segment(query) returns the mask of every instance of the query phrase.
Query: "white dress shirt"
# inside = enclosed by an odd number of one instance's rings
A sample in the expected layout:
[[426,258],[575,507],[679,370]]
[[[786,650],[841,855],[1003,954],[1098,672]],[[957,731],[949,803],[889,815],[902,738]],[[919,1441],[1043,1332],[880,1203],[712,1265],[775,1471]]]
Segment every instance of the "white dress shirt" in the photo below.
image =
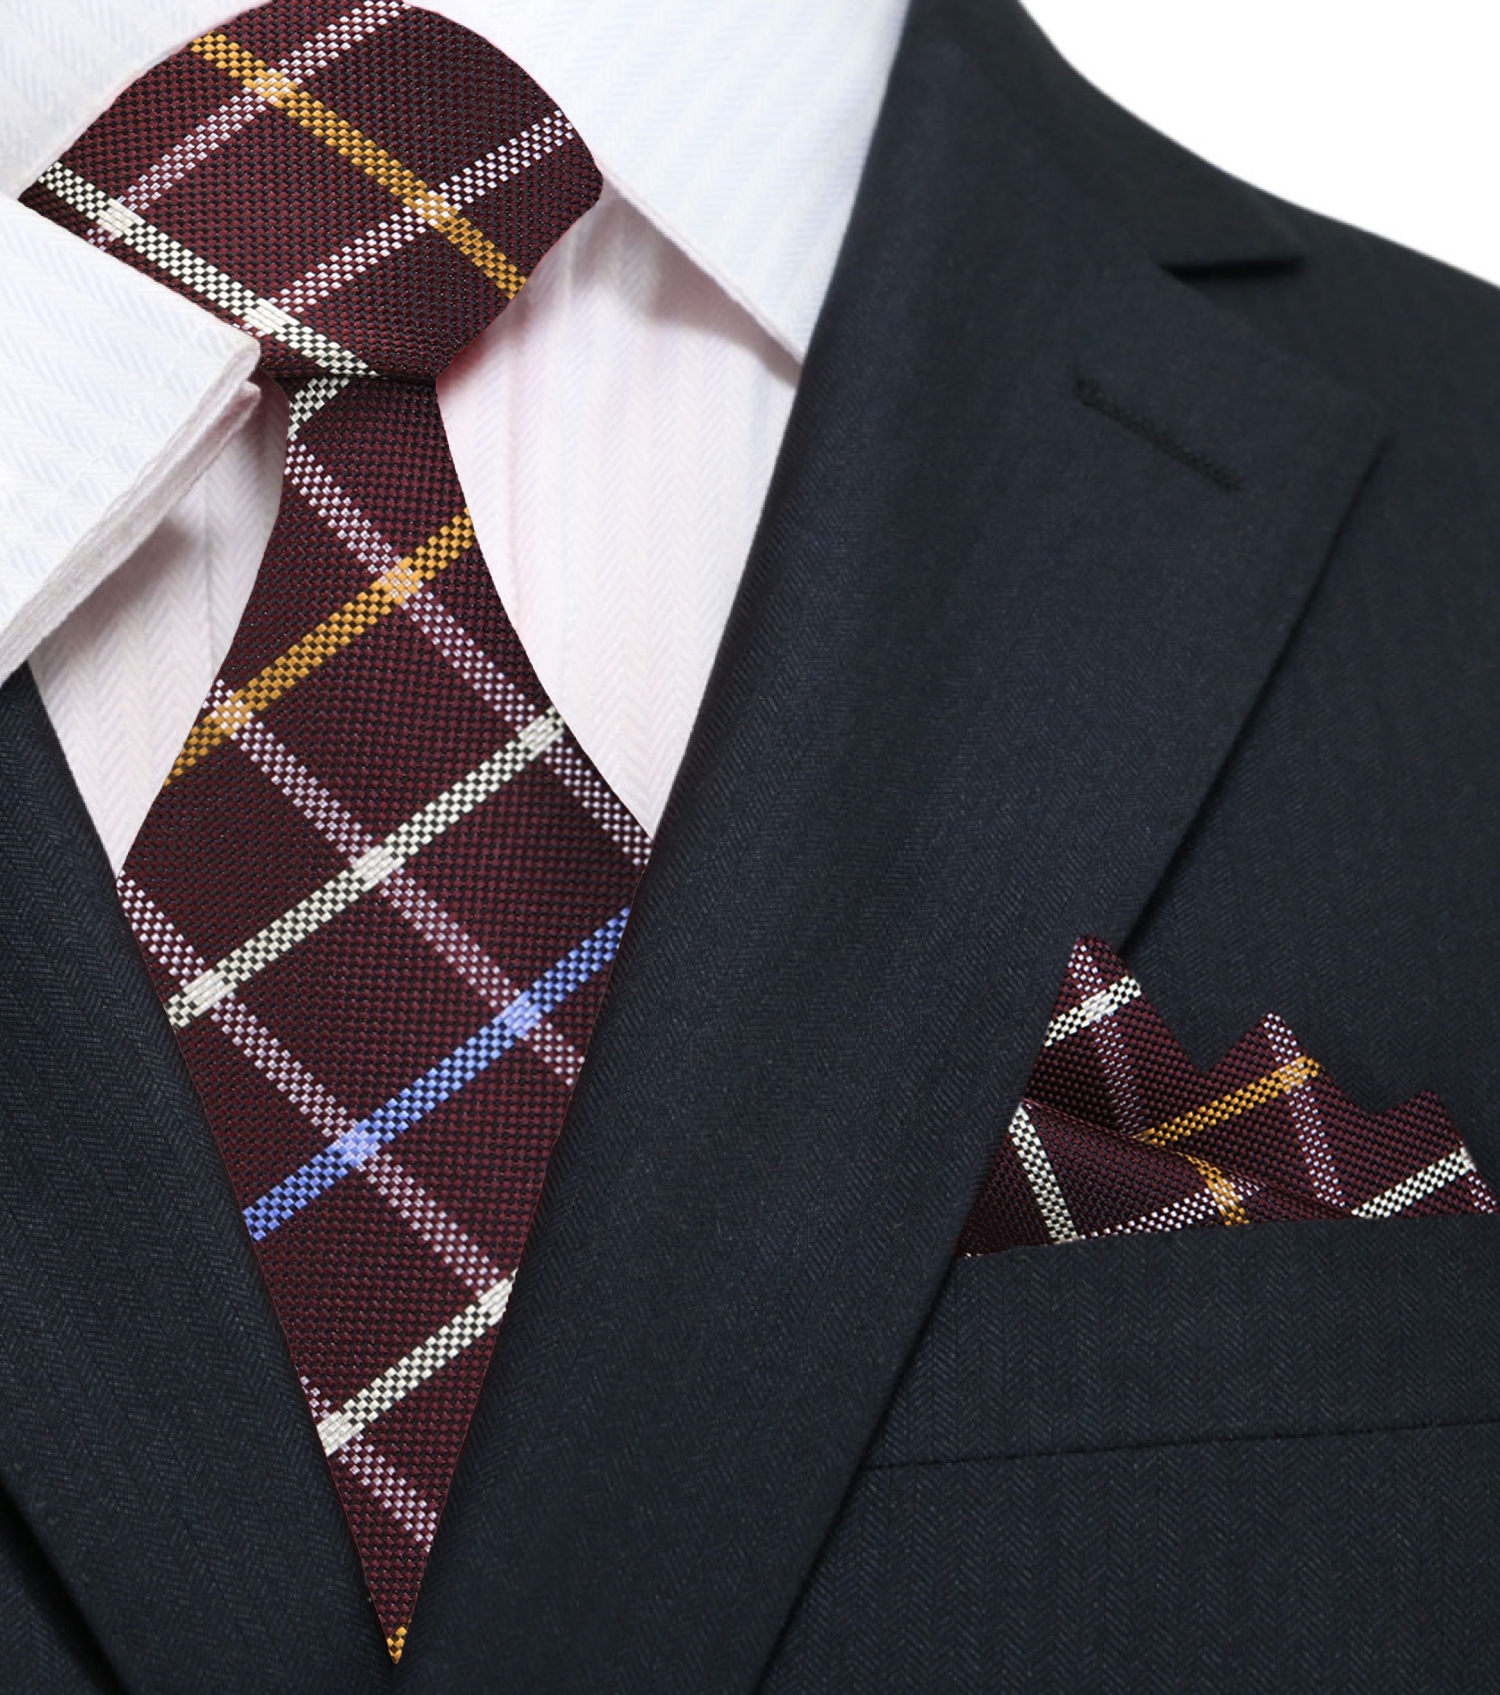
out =
[[[569,115],[606,179],[603,197],[538,266],[519,298],[438,382],[451,449],[496,587],[547,692],[607,780],[648,830],[655,830],[690,730],[752,538],[811,332],[844,232],[905,8],[903,0],[715,0],[429,0],[517,60]],[[28,659],[110,859],[118,867],[208,690],[248,595],[277,507],[286,416],[276,390],[247,384],[257,342],[12,200],[142,71],[224,17],[226,0],[4,0],[0,12],[0,488],[0,677]]]

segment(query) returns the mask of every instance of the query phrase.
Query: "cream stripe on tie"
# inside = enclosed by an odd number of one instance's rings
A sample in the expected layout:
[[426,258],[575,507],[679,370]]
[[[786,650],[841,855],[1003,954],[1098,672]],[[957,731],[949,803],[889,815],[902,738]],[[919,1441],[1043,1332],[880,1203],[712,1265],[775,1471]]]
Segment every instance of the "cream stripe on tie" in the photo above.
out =
[[446,18],[391,0],[270,0],[151,70],[28,194],[28,203],[260,338],[262,375],[284,385],[290,416],[281,509],[241,623],[206,703],[128,855],[119,890],[220,1150],[307,1397],[393,1659],[400,1656],[433,1535],[647,851],[647,838],[590,764],[545,694],[495,592],[450,458],[434,387],[437,374],[502,311],[546,250],[598,198],[600,176],[568,120],[518,66]]

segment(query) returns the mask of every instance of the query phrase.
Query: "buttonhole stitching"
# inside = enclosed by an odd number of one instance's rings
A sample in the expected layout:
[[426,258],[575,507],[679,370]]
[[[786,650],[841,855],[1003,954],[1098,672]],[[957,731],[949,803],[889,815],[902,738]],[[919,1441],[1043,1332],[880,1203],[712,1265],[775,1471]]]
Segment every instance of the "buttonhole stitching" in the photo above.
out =
[[1244,486],[1243,477],[1213,458],[1181,442],[1154,422],[1116,400],[1094,379],[1078,378],[1075,385],[1075,395],[1082,404],[1121,425],[1164,454],[1193,471],[1226,492],[1239,492]]

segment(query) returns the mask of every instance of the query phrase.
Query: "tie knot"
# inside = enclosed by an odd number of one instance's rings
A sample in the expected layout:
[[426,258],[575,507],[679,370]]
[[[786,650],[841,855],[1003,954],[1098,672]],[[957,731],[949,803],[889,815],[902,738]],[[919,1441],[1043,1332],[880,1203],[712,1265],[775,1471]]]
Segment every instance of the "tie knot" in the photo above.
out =
[[401,0],[273,0],[192,42],[135,83],[26,194],[27,202],[260,337],[263,369],[288,379],[323,373],[430,380],[505,307],[547,248],[597,199],[601,184],[593,160],[561,111],[520,67],[467,29]]

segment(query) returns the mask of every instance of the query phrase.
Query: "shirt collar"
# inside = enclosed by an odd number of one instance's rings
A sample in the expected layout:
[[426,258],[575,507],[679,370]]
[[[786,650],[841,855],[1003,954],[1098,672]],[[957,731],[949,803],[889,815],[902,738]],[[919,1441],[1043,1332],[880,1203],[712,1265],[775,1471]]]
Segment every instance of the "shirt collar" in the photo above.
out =
[[[900,31],[906,0],[665,0],[427,0],[516,59],[570,116],[609,181],[800,363],[834,268]],[[241,413],[254,343],[162,290],[174,310],[202,320],[203,368],[183,405],[144,408],[133,438],[122,438],[107,409],[97,409],[96,439],[52,457],[27,509],[55,510],[68,518],[50,540],[25,524],[0,527],[0,679],[104,577]],[[0,216],[7,254],[43,220],[5,198],[33,180],[127,85],[158,59],[235,9],[232,0],[156,0],[145,8],[120,0],[19,0],[0,49]],[[88,345],[70,349],[91,385],[101,380],[90,349],[102,342],[129,348],[140,340],[143,280],[112,264],[90,279]],[[59,328],[56,287],[18,264],[0,286],[0,353],[51,345],[31,319],[51,302],[48,334]],[[112,469],[108,487],[81,486],[67,468],[89,448]],[[29,464],[30,434],[16,420],[0,418],[0,450]],[[48,392],[55,400],[63,376],[53,370]]]
[[847,223],[905,12],[905,0],[783,0],[672,0],[425,0],[428,5],[481,34],[514,59],[555,99],[579,131],[607,179],[799,361],[804,357]]

